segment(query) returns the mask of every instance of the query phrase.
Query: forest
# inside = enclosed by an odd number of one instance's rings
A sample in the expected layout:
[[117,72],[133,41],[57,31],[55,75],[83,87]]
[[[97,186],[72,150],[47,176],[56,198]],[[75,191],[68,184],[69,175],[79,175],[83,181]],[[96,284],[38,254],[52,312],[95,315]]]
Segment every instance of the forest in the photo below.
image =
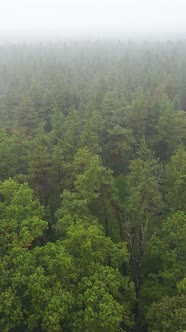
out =
[[0,45],[0,283],[0,331],[5,332],[186,332],[186,326],[186,41],[136,42],[88,40],[81,41],[29,44],[24,43]]

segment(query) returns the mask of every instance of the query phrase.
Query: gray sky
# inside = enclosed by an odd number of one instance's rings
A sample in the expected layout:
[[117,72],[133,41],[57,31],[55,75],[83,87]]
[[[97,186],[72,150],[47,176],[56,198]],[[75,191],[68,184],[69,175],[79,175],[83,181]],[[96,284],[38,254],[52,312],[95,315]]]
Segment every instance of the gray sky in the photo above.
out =
[[66,37],[70,36],[77,37],[91,36],[98,37],[109,36],[115,36],[120,37],[161,35],[166,34],[175,36],[177,34],[186,37],[186,0],[0,0],[0,34],[1,38],[8,35],[13,37],[18,36],[53,36]]

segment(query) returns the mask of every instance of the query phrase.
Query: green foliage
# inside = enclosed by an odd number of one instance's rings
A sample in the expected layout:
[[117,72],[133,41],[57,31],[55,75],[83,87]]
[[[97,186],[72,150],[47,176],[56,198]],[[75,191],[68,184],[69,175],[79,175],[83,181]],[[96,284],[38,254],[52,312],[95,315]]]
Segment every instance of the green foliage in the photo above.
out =
[[77,216],[82,218],[91,216],[91,205],[95,200],[99,200],[103,192],[104,188],[111,186],[112,182],[112,175],[111,171],[106,169],[102,164],[100,156],[97,155],[90,152],[86,146],[85,148],[77,150],[77,152],[74,158],[72,165],[72,174],[74,179],[73,186],[74,188],[72,192],[65,190],[62,195],[62,206],[59,210],[57,214],[59,216],[63,215],[68,214],[72,216]]
[[29,251],[37,239],[41,237],[44,231],[47,227],[47,223],[43,219],[44,209],[40,206],[39,201],[33,198],[33,194],[26,184],[19,184],[13,180],[10,179],[0,183],[0,195],[1,199],[0,204],[1,219],[0,226],[0,255],[1,259],[0,276],[0,309],[1,315],[0,326],[1,330],[8,331],[21,326],[24,319],[24,311],[23,309],[24,303],[21,298],[20,294],[25,287],[26,282],[25,275],[28,276],[32,269],[33,264],[31,255]]
[[156,170],[157,166],[156,162],[152,157],[149,150],[148,150],[144,141],[141,142],[141,147],[138,153],[140,158],[131,161],[130,168],[130,173],[126,178],[126,195],[123,203],[124,205],[124,231],[128,242],[132,260],[132,264],[131,266],[136,284],[137,291],[139,290],[141,282],[141,271],[143,263],[145,250],[148,242],[154,233],[157,227],[158,215],[161,211],[162,207],[162,200],[157,176],[156,175]]
[[[186,274],[186,215],[182,212],[177,212],[177,213],[168,218],[162,225],[162,231],[151,240],[147,250],[147,257],[145,274],[146,274],[144,283],[142,289],[142,301],[146,312],[147,310],[147,318],[150,326],[156,326],[157,331],[181,331],[185,325],[184,313],[185,301],[185,295],[181,295],[185,292],[185,279],[183,279]],[[164,305],[165,311],[161,312]],[[163,319],[162,313],[165,315]],[[157,320],[153,320],[155,316]]]
[[147,320],[149,323],[150,327],[149,331],[160,332],[176,332],[184,332],[186,327],[185,319],[186,311],[186,296],[177,296],[173,297],[165,297],[159,302],[153,304],[147,316]]
[[34,331],[39,328],[43,331],[62,331],[63,329],[71,331],[93,331],[97,330],[104,331],[117,331],[122,323],[126,326],[132,326],[131,311],[135,299],[134,288],[128,277],[122,277],[118,269],[120,263],[128,261],[128,254],[126,244],[114,244],[110,238],[106,238],[101,228],[94,222],[87,224],[79,219],[75,221],[69,219],[64,239],[54,243],[49,242],[43,246],[36,246],[36,241],[43,233],[47,226],[46,222],[42,220],[43,210],[38,201],[33,199],[33,194],[26,184],[20,184],[10,179],[1,183],[0,188],[1,201],[0,205],[1,215],[1,240],[0,295],[1,329],[5,331],[22,330]]
[[31,99],[29,95],[25,95],[21,97],[18,105],[17,108],[14,119],[14,122],[16,126],[22,134],[29,136],[33,136],[38,127],[39,117],[38,119],[38,114],[35,108]]
[[186,206],[185,202],[186,198],[186,152],[183,146],[181,146],[171,158],[170,162],[168,163],[166,167],[164,179],[164,183],[165,197],[167,205],[167,209],[172,212],[174,212],[180,210],[186,212]]
[[7,251],[18,248],[29,248],[34,239],[42,235],[42,231],[46,228],[46,223],[42,219],[44,212],[43,208],[40,205],[38,200],[34,200],[32,191],[28,188],[27,184],[19,184],[13,180],[9,179],[4,181],[5,182],[0,183],[0,195],[1,199],[0,203],[1,219],[1,246],[2,252],[4,255]]
[[[79,221],[69,227],[67,231],[67,237],[64,244],[70,254],[76,257],[75,263],[75,267],[77,282],[74,292],[78,295],[75,301],[75,306],[72,315],[74,330],[80,331],[85,330],[115,331],[118,327],[124,317],[124,325],[130,325],[129,314],[134,295],[132,284],[130,284],[128,278],[123,278],[116,267],[124,261],[128,261],[128,256],[126,244],[120,245],[115,245],[110,239],[105,237],[101,229],[95,223],[88,226]],[[110,260],[112,266],[108,266]],[[83,312],[81,308],[85,308]],[[120,292],[123,292],[122,297]]]
[[[105,41],[83,42],[76,43],[64,43],[48,45],[2,45],[0,62],[0,182],[0,248],[0,330],[7,332],[38,331],[141,331],[168,331],[183,332],[185,328],[185,217],[186,135],[185,42],[149,43],[141,44]],[[136,301],[133,309],[135,297],[132,279],[135,283]],[[45,213],[48,225],[43,219]],[[25,182],[29,183],[31,190]]]
[[5,130],[1,129],[0,130],[0,168],[1,172],[0,177],[1,180],[4,180],[10,177],[19,177],[26,172],[27,164],[27,148],[28,144],[26,140],[23,140],[23,136],[16,132],[9,135]]

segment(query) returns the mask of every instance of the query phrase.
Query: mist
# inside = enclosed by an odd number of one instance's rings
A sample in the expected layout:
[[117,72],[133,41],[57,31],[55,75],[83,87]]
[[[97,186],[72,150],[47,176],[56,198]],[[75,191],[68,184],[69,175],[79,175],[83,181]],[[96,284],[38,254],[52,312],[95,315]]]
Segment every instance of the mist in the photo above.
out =
[[56,41],[60,39],[114,38],[125,39],[159,39],[166,38],[170,39],[185,38],[186,32],[186,25],[185,16],[186,4],[184,0],[158,0],[154,1],[148,0],[91,0],[87,1],[83,0],[70,0],[66,1],[54,0],[0,0],[0,42],[11,41],[17,42],[22,41]]

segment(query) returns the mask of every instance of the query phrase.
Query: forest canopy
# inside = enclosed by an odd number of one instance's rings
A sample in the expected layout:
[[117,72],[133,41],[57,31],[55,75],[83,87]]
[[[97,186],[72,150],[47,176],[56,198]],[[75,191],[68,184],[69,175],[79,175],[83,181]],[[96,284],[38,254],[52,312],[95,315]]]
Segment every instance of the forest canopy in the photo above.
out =
[[43,44],[9,44],[0,46],[0,263],[0,330],[4,332],[30,331],[35,332],[120,332],[184,332],[186,328],[186,62],[186,42],[135,43],[116,41],[86,41]]

